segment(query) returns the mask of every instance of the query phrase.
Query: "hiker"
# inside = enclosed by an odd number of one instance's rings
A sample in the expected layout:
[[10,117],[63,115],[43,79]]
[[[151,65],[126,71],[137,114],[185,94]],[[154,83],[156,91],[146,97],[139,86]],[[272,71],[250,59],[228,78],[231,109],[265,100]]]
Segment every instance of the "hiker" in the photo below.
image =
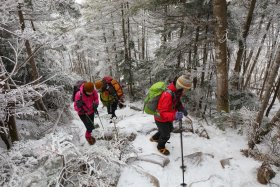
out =
[[109,76],[105,76],[102,80],[98,80],[95,82],[95,86],[96,88],[100,93],[100,99],[104,106],[106,106],[108,114],[112,114],[111,115],[110,119],[117,118],[115,112],[117,108],[118,105],[120,109],[124,107],[124,98],[122,89],[120,84],[116,80]]
[[170,138],[170,134],[173,129],[173,120],[182,120],[183,116],[187,116],[188,115],[187,111],[180,100],[182,95],[191,88],[191,80],[190,75],[183,75],[178,78],[176,78],[168,85],[166,90],[162,93],[159,99],[157,107],[158,115],[154,115],[155,122],[157,126],[158,130],[150,139],[150,141],[158,143],[157,148],[159,152],[165,155],[169,155],[170,153],[168,149],[166,149],[165,145]]
[[97,108],[98,108],[99,101],[97,92],[94,88],[94,84],[91,82],[84,82],[80,87],[79,91],[75,94],[74,103],[74,107],[83,123],[85,124],[86,130],[85,137],[89,144],[92,145],[96,142],[95,138],[93,138],[91,133],[94,128],[94,117],[95,113],[98,114]]

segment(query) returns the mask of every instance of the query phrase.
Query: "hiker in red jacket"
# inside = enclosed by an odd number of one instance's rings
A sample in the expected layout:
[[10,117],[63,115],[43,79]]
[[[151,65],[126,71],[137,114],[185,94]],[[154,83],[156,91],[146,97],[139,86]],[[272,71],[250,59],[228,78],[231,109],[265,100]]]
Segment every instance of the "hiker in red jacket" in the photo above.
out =
[[96,140],[92,137],[91,133],[94,128],[94,113],[98,113],[97,108],[99,104],[98,96],[97,92],[94,88],[94,84],[91,82],[86,82],[81,85],[81,86],[79,91],[75,94],[74,107],[85,126],[87,130],[86,131],[85,135],[86,139],[90,145],[94,144]]
[[150,139],[150,141],[154,142],[158,142],[157,148],[159,152],[165,155],[169,155],[170,153],[168,149],[166,149],[165,145],[168,140],[169,140],[171,131],[173,130],[173,121],[176,120],[182,120],[183,116],[187,116],[188,115],[187,111],[180,100],[182,95],[186,93],[185,92],[191,88],[191,79],[190,75],[183,75],[178,78],[179,79],[174,78],[176,79],[168,85],[167,90],[163,92],[158,102],[157,111],[158,109],[159,115],[154,115],[156,126],[157,124],[158,131],[157,133],[153,135]]

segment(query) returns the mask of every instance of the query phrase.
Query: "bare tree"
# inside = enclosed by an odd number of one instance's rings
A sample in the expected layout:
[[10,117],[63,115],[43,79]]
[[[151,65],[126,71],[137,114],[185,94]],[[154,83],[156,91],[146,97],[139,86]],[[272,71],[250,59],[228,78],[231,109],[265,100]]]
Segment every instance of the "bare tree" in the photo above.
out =
[[256,0],[251,0],[251,2],[248,14],[247,13],[247,18],[243,28],[242,35],[242,36],[239,40],[239,48],[237,54],[237,58],[234,69],[234,79],[232,83],[234,88],[238,88],[239,86],[239,76],[241,69],[242,59],[244,51],[245,45],[243,45],[247,42],[245,42],[248,35],[252,20],[253,16],[253,13],[255,8]]
[[[32,52],[31,46],[29,40],[25,40],[26,52],[27,50],[28,57],[28,61],[30,65],[32,70],[31,73],[32,81],[34,81],[34,83],[38,83],[39,74],[38,71],[37,67],[35,62],[34,55]],[[25,28],[24,15],[23,17],[22,6],[20,2],[18,5],[18,12],[21,28],[21,29],[23,32]],[[39,99],[35,104],[39,110],[47,111],[47,110],[42,100],[43,99]]]
[[271,69],[271,71],[269,74],[268,80],[268,84],[266,86],[265,92],[261,106],[256,118],[254,126],[254,132],[252,132],[252,138],[250,139],[248,144],[251,149],[253,149],[259,136],[257,132],[260,128],[264,114],[265,110],[266,109],[271,95],[271,91],[276,78],[279,70],[280,64],[280,47],[278,47],[276,60]]

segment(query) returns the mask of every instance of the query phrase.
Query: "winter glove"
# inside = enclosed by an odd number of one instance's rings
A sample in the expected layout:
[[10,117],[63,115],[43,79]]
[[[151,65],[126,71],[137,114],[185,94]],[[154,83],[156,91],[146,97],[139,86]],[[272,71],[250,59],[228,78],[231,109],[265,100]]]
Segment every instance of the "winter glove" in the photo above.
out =
[[178,120],[182,120],[183,116],[183,112],[181,112],[177,111],[175,115],[175,119]]
[[78,108],[82,108],[83,104],[84,104],[82,100],[78,100],[76,101],[76,105]]
[[122,109],[125,105],[123,103],[119,103],[119,108]]
[[98,109],[97,111],[98,105],[99,104],[93,103],[93,109],[95,114],[98,114]]
[[184,109],[183,113],[185,117],[189,114],[188,113],[187,109]]

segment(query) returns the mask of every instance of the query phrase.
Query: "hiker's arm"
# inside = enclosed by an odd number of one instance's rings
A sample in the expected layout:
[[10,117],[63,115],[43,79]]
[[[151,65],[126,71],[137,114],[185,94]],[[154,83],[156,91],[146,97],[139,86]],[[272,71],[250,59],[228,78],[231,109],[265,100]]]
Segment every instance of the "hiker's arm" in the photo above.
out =
[[[74,105],[74,107],[75,111],[80,112],[81,111],[83,107],[78,107],[77,105],[77,101],[81,100],[80,99],[80,91],[78,91],[75,96]],[[81,102],[83,102],[82,100]]]
[[174,121],[175,119],[175,112],[172,108],[172,97],[169,93],[165,92],[164,92],[159,101],[158,107],[159,113],[162,119],[164,119],[168,121]]

